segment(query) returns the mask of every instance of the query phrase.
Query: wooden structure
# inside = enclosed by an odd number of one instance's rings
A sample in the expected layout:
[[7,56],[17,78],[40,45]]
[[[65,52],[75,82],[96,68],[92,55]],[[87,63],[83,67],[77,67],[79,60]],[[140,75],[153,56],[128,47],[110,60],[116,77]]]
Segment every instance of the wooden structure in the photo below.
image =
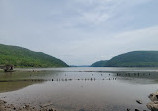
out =
[[2,66],[1,64],[0,69],[2,69],[6,72],[13,72],[14,70],[14,65],[10,64],[9,64]]

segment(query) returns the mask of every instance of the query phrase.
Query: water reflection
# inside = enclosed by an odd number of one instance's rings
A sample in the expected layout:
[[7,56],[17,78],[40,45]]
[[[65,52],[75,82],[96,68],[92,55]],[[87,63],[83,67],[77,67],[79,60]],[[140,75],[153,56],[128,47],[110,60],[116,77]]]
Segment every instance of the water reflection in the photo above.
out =
[[58,74],[59,72],[50,71],[42,70],[39,71],[39,69],[36,71],[31,69],[27,70],[25,69],[23,70],[18,70],[14,72],[0,72],[0,93],[2,92],[6,92],[11,91],[18,90],[22,88],[26,87],[33,84],[42,83],[44,81],[52,80],[50,79],[53,77],[58,76]]
[[40,82],[36,82],[28,81],[30,82],[26,81],[20,81],[18,82],[0,82],[0,93],[5,92],[13,91],[21,89],[30,85],[39,83]]
[[[47,104],[51,104],[52,107],[54,107],[60,111],[77,111],[81,110],[90,111],[123,111],[129,108],[133,110],[136,108],[140,110],[147,110],[146,105],[149,101],[147,97],[151,92],[155,92],[157,87],[157,70],[153,69],[144,70],[140,69],[133,71],[133,69],[127,68],[120,69],[116,68],[111,68],[107,70],[107,68],[96,68],[98,69],[92,68],[82,68],[84,69],[76,68],[58,68],[56,69],[40,70],[40,71],[36,68],[37,72],[29,72],[28,70],[25,72],[19,72],[9,75],[0,74],[0,78],[1,77],[6,80],[9,78],[13,80],[17,79],[42,79],[46,81],[39,84],[30,83],[34,84],[16,91],[3,93],[0,94],[0,98],[6,96],[5,100],[7,100],[12,103],[19,105],[26,103],[39,107],[40,105]],[[143,101],[143,105],[140,105],[135,102],[139,99]],[[7,85],[3,85],[4,87],[8,87]],[[150,76],[149,74],[150,71]],[[19,83],[22,84],[24,83]]]
[[115,76],[123,82],[127,82],[131,84],[143,84],[141,85],[150,84],[157,84],[158,82],[158,72],[118,72],[114,74],[116,75]]

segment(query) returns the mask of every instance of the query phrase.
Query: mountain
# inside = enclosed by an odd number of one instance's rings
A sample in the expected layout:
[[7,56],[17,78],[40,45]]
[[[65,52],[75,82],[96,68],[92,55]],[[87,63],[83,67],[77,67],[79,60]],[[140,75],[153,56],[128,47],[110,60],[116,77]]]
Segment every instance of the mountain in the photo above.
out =
[[59,59],[56,58],[46,54],[42,52],[35,52],[28,49],[16,46],[12,46],[0,44],[0,65],[9,64],[13,64],[14,66],[21,67],[67,67],[68,65],[64,62]]
[[92,64],[91,66],[94,67],[102,67],[106,66],[108,60],[100,60],[102,61],[98,61]]
[[70,67],[90,67],[90,65],[70,65]]
[[[158,67],[158,51],[132,51],[134,52],[130,52],[126,53],[116,56],[109,60],[104,62],[105,66],[104,64],[104,67]],[[104,63],[99,64],[98,66],[102,67],[102,65]]]

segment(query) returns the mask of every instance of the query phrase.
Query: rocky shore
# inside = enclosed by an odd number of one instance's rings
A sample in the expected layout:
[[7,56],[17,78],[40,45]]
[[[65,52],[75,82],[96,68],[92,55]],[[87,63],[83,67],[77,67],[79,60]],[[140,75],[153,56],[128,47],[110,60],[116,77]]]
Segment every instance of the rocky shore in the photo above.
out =
[[150,109],[152,111],[158,111],[158,91],[149,95],[149,100],[150,98],[151,102],[147,104],[148,109]]
[[0,100],[0,111],[56,111],[56,109],[52,108],[45,107],[43,106],[42,108],[42,106],[39,108],[32,107],[28,105],[20,106],[22,107],[17,107],[12,104],[7,104],[7,102],[2,100]]

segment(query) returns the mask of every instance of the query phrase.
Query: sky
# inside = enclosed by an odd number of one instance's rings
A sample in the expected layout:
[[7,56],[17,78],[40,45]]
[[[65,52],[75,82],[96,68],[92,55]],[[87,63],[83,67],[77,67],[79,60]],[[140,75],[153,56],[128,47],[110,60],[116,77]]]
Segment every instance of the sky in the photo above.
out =
[[158,50],[158,0],[0,0],[0,44],[14,45],[24,47],[37,52],[43,52],[50,55],[60,59],[70,65],[90,65],[95,62],[101,60],[108,60],[117,55],[128,52],[132,51],[147,50]]

